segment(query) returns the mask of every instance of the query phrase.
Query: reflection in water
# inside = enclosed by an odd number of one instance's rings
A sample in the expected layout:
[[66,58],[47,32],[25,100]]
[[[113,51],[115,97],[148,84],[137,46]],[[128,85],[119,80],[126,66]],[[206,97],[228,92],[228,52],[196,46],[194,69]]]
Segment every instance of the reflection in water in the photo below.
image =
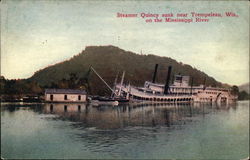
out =
[[191,105],[189,104],[150,104],[142,105],[144,104],[134,105],[121,105],[113,107],[114,106],[100,106],[96,107],[89,105],[81,103],[77,104],[78,103],[56,103],[52,104],[46,103],[48,104],[26,104],[22,105],[10,104],[4,104],[1,110],[8,110],[10,113],[21,109],[19,108],[33,110],[39,113],[57,115],[52,119],[57,120],[66,120],[70,121],[75,122],[74,126],[80,128],[93,128],[105,130],[139,126],[142,127],[153,127],[162,126],[169,127],[179,125],[183,125],[189,122],[194,121],[197,116],[204,116],[209,113],[222,110],[228,110],[232,108],[236,110],[236,104],[228,105],[204,104],[196,103]]
[[[40,158],[46,155],[44,158],[64,158],[62,154],[69,155],[65,158],[81,158],[88,155],[86,158],[155,158],[174,158],[179,159],[183,158],[194,159],[213,159],[217,158],[226,159],[235,155],[236,159],[240,159],[238,153],[245,156],[245,149],[248,145],[244,143],[247,138],[247,131],[244,125],[239,129],[239,124],[245,124],[246,118],[242,113],[244,108],[235,105],[187,104],[158,104],[136,105],[100,106],[96,107],[84,104],[56,103],[54,104],[25,104],[21,105],[13,104],[4,104],[1,108],[1,124],[4,129],[2,140],[5,147],[3,152],[6,157],[10,157],[15,153],[14,158],[22,158],[15,155],[23,155],[25,149],[32,152],[23,157],[26,158]],[[232,149],[232,144],[238,146]],[[14,124],[16,128],[11,128]],[[26,131],[27,127],[31,131]]]
[[1,103],[1,111],[16,112],[14,111],[23,110],[33,110],[35,112],[42,113],[42,110],[43,104],[31,103]]
[[78,122],[75,126],[82,128],[89,128],[93,127],[97,129],[114,129],[139,126],[150,127],[163,126],[170,127],[174,125],[182,125],[194,120],[192,117],[196,117],[201,115],[204,116],[209,113],[218,110],[228,110],[232,107],[236,111],[236,105],[224,105],[200,104],[196,103],[191,105],[189,104],[150,104],[142,105],[144,104],[134,105],[121,105],[113,107],[111,106],[100,106],[96,107],[89,105],[81,103],[82,104],[60,103],[48,104],[25,104],[20,107],[20,105],[12,104],[4,104],[3,110],[8,110],[9,112],[13,112],[21,109],[19,108],[33,110],[40,113],[47,114],[58,115],[53,119],[69,120],[67,121]]
[[184,124],[188,121],[192,121],[191,117],[195,117],[200,115],[204,115],[210,112],[214,109],[229,109],[230,106],[216,106],[204,104],[192,104],[194,105],[186,104],[179,105],[175,104],[169,105],[164,104],[152,105],[122,105],[113,107],[111,106],[102,106],[94,107],[89,105],[83,104],[61,104],[58,103],[54,104],[45,104],[42,108],[42,112],[46,114],[53,114],[57,115],[59,119],[67,120],[75,122],[79,122],[76,126],[86,128],[94,127],[97,129],[115,129],[128,127],[141,126],[154,126],[165,126],[170,127],[173,125],[180,125]]
[[[110,106],[101,106],[95,107],[83,104],[45,104],[42,108],[42,112],[46,114],[53,114],[57,115],[57,119],[67,120],[78,123],[71,123],[71,127],[80,129],[86,132],[81,132],[75,135],[81,141],[87,142],[85,145],[93,152],[107,152],[111,154],[117,155],[123,154],[121,150],[116,149],[118,144],[121,145],[129,142],[138,141],[138,145],[143,144],[148,141],[154,141],[160,132],[165,132],[165,134],[170,134],[173,128],[180,129],[185,125],[196,121],[195,117],[204,116],[209,113],[219,109],[228,110],[231,106],[223,106],[203,104],[170,104],[136,105],[122,105],[114,107]],[[165,140],[157,144],[158,146],[165,145]]]

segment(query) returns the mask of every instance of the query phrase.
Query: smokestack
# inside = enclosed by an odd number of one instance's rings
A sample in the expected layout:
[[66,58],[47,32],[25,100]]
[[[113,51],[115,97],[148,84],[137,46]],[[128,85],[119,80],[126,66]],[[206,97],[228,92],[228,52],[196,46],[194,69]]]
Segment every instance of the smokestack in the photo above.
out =
[[192,89],[193,85],[193,77],[191,77],[191,88],[190,93],[192,96],[192,91],[193,87]]
[[152,83],[155,83],[156,76],[157,74],[158,64],[156,64],[155,67],[155,69],[153,77]]
[[168,70],[166,81],[164,92],[164,94],[168,94],[169,93],[168,89],[169,91],[169,84],[171,73],[172,66],[170,66],[169,65]]
[[206,84],[206,76],[204,79],[203,86],[204,84],[203,89],[204,91],[206,87],[205,88]]

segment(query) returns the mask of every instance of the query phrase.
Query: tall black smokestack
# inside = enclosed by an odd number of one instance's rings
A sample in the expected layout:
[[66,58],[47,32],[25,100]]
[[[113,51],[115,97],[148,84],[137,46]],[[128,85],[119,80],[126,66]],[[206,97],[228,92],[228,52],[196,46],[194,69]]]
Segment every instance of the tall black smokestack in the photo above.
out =
[[168,94],[169,93],[168,89],[169,91],[169,84],[171,73],[171,71],[172,67],[170,66],[169,65],[168,70],[166,81],[164,92],[164,94]]
[[157,73],[158,65],[157,63],[155,66],[155,69],[153,77],[152,83],[155,83]]
[[204,84],[203,89],[204,91],[206,87],[206,76],[204,79],[203,86]]

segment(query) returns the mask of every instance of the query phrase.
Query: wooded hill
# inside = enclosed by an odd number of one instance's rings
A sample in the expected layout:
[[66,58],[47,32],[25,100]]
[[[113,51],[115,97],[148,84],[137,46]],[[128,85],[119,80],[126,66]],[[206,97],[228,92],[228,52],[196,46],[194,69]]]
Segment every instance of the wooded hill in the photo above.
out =
[[[159,64],[156,82],[161,83],[165,83],[168,65],[172,65],[172,81],[175,74],[190,75],[193,79],[194,85],[204,84],[204,79],[207,86],[211,85],[212,86],[222,87],[222,83],[218,82],[213,78],[201,71],[192,67],[192,66],[178,62],[176,60],[166,57],[162,57],[154,55],[145,55],[133,53],[114,46],[88,46],[82,52],[68,60],[45,68],[36,72],[33,76],[27,79],[28,82],[35,82],[43,88],[77,88],[82,87],[86,89],[89,87],[91,94],[97,94],[102,95],[111,93],[101,80],[92,72],[89,73],[89,67],[92,66],[111,87],[113,84],[116,76],[118,72],[119,74],[118,82],[119,81],[123,71],[125,71],[125,83],[130,82],[131,85],[142,86],[146,80],[150,81],[152,80],[155,64]],[[88,81],[90,85],[86,85]]]

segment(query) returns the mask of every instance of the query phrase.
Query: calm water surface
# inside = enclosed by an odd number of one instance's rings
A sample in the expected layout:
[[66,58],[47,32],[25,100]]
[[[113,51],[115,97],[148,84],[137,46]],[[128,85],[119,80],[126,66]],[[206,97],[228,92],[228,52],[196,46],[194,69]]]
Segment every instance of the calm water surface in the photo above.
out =
[[249,101],[242,101],[232,105],[212,105],[208,104],[182,105],[125,105],[116,107],[104,106],[97,107],[81,104],[1,104],[1,156],[4,158],[44,158],[48,159],[57,158],[89,158],[112,158],[117,159],[121,158],[160,159],[164,158],[185,159],[242,159],[249,156]]

